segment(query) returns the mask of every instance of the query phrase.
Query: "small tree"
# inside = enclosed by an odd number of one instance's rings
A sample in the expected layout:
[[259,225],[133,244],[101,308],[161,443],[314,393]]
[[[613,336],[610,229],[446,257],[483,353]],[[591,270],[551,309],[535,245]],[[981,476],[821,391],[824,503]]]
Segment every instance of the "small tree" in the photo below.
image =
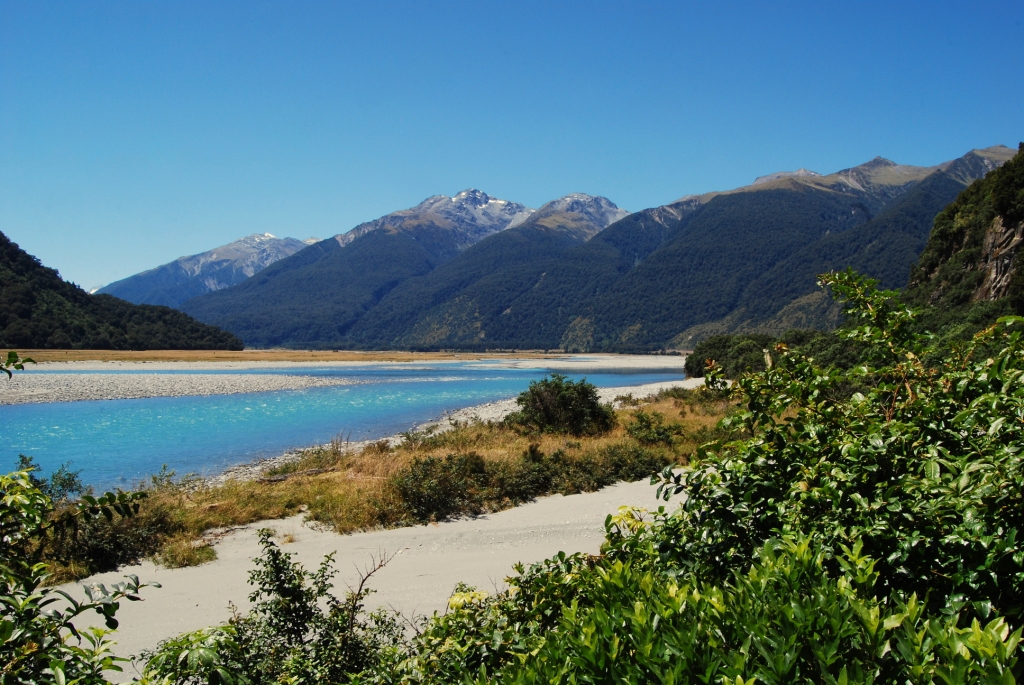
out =
[[601,434],[611,429],[615,423],[615,415],[610,405],[601,403],[595,386],[584,379],[575,383],[562,374],[553,374],[539,381],[531,381],[528,390],[520,394],[516,401],[521,409],[505,418],[508,424],[531,432],[546,433],[567,433],[575,436]]

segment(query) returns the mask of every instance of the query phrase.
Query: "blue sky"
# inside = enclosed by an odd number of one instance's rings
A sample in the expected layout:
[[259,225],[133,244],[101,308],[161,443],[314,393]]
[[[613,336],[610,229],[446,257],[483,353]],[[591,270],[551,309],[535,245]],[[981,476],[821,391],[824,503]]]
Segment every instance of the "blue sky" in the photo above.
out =
[[994,143],[1014,146],[1024,138],[1024,53],[1020,49],[1024,2],[922,3],[365,2],[29,2],[0,0],[0,230],[71,280],[90,288],[257,231],[297,237],[334,235],[377,216],[469,187],[534,206],[572,191],[604,195],[629,211],[659,205],[686,194],[735,187],[768,172],[805,167],[827,174],[881,155],[902,163],[930,165]]

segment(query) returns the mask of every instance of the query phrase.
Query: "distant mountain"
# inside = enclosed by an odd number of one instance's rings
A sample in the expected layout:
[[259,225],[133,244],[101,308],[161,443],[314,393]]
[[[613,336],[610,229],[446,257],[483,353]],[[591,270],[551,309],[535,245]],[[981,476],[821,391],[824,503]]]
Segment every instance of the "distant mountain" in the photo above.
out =
[[[572,194],[545,204],[522,223],[483,240],[427,274],[409,280],[394,289],[352,327],[344,342],[349,345],[427,348],[490,345],[495,329],[507,320],[508,307],[544,283],[548,272],[557,269],[567,253],[628,214],[606,198]],[[520,331],[521,339],[529,339],[530,330]]]
[[[881,210],[867,221],[844,231],[831,231],[781,259],[749,283],[737,297],[731,311],[721,319],[700,323],[680,333],[672,344],[690,348],[696,341],[715,334],[760,332],[774,335],[791,328],[829,329],[838,325],[840,308],[828,295],[815,286],[816,276],[829,270],[850,267],[879,280],[883,288],[897,289],[906,286],[910,270],[924,248],[936,215],[971,182],[1005,162],[1013,150],[1000,147],[970,152],[965,156],[930,169],[929,173],[907,187],[899,196],[884,189],[880,196],[892,198],[881,205]],[[869,163],[876,171],[885,169],[877,160]],[[850,195],[849,185],[842,194]]]
[[181,309],[201,320],[231,330],[254,346],[330,347],[342,345],[349,329],[394,288],[408,279],[428,273],[482,239],[527,220],[534,211],[520,204],[494,198],[471,188],[452,197],[434,196],[410,209],[390,214],[314,245],[276,263],[236,286],[199,296],[184,303]]
[[443,218],[459,228],[455,231],[459,249],[463,249],[498,230],[515,226],[526,220],[535,211],[520,204],[495,198],[475,189],[467,189],[451,197],[440,195],[431,196],[415,207],[393,213],[372,221],[361,224],[345,233],[333,237],[342,247],[369,232],[383,228],[406,226],[417,217],[428,215]]
[[278,238],[268,233],[252,235],[203,253],[179,258],[174,261],[115,282],[99,289],[96,293],[112,295],[136,304],[150,304],[177,307],[187,300],[205,293],[223,289],[241,282],[270,265],[303,249],[320,240],[313,238],[302,241],[292,238]]
[[161,306],[135,305],[108,295],[90,295],[80,288],[63,280],[55,270],[42,266],[37,258],[27,254],[0,232],[0,347],[15,349],[97,349],[138,350],[155,349],[200,350],[208,349],[241,350],[243,344],[238,338],[214,327],[202,324],[176,310]]

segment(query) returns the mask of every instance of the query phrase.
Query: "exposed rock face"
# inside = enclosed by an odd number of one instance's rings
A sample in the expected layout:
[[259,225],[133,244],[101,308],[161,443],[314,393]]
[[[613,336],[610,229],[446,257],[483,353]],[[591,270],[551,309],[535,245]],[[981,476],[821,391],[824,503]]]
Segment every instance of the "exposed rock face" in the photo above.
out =
[[1020,223],[1005,225],[1003,218],[997,216],[985,236],[983,250],[979,268],[984,271],[984,280],[972,297],[972,301],[992,301],[1007,295],[1012,277],[1017,270],[1016,255],[1024,236],[1024,224]]

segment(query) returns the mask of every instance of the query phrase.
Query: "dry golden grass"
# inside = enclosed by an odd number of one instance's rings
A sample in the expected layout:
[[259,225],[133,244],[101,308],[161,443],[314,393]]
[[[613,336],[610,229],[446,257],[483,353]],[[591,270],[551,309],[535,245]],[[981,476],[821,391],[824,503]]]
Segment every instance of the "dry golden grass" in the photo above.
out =
[[184,351],[164,350],[142,351],[80,350],[19,350],[20,356],[30,358],[37,362],[79,361],[188,362],[271,362],[278,361],[301,362],[332,362],[336,361],[359,362],[381,361],[402,362],[414,362],[460,360],[476,360],[510,358],[558,358],[558,354],[530,351],[510,353],[482,353],[375,351],[318,351],[279,349],[264,350],[222,351]]
[[[382,440],[356,452],[340,441],[307,451],[300,460],[272,473],[283,475],[295,474],[280,482],[234,481],[217,487],[189,490],[182,488],[163,488],[153,491],[144,508],[157,508],[172,514],[179,528],[196,536],[213,529],[245,524],[260,520],[282,518],[308,510],[309,518],[344,533],[397,524],[406,519],[402,504],[390,480],[414,460],[475,451],[486,461],[516,460],[535,443],[545,455],[561,450],[568,459],[631,440],[624,427],[635,409],[619,410],[617,426],[602,436],[524,435],[500,424],[468,423],[438,434],[412,433],[395,449]],[[713,428],[730,406],[725,402],[710,406],[688,404],[677,399],[665,398],[642,404],[640,410],[661,412],[669,423],[681,423],[684,435],[671,449],[671,456],[682,464],[698,445],[686,437]],[[302,471],[319,471],[305,475]]]

